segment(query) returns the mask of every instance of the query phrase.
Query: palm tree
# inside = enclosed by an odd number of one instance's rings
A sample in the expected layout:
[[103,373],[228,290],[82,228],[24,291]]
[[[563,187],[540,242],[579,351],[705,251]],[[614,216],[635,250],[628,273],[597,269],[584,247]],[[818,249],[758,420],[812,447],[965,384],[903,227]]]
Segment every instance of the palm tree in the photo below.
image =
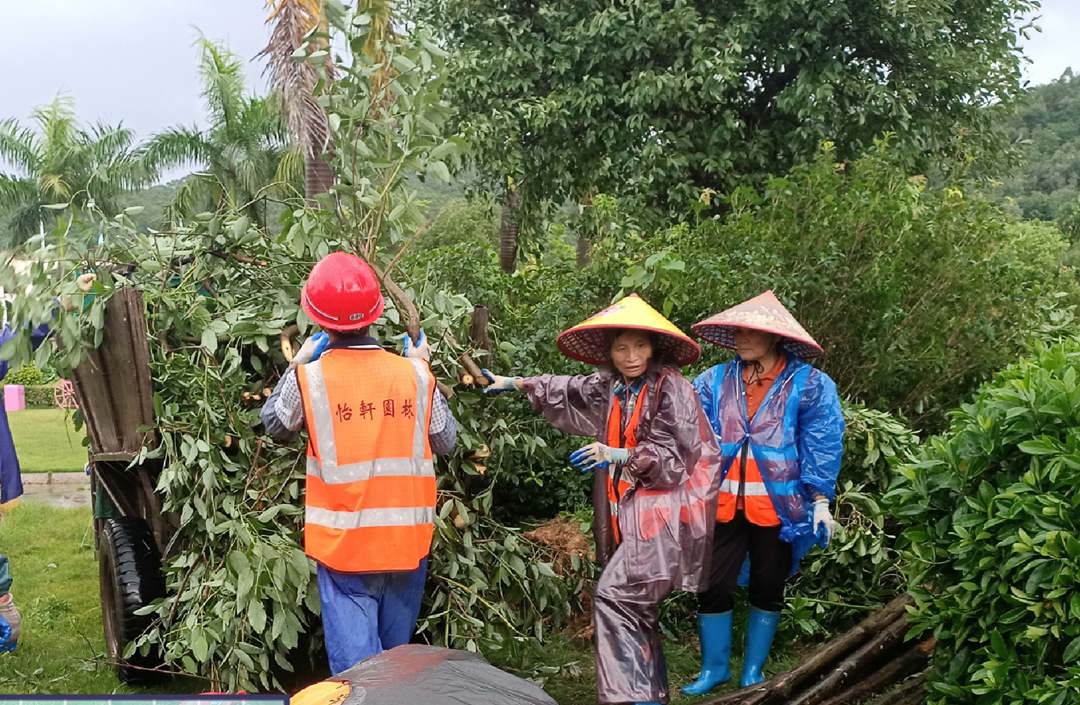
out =
[[[328,191],[333,182],[333,171],[323,156],[331,149],[327,116],[313,94],[320,77],[312,63],[295,59],[294,53],[304,44],[309,33],[319,27],[325,32],[328,27],[322,0],[268,0],[267,5],[271,10],[266,22],[272,24],[271,38],[267,46],[259,53],[267,59],[266,71],[270,73],[273,89],[286,116],[289,134],[299,147],[304,158],[305,172],[305,194],[310,198]],[[325,65],[326,78],[332,81],[333,67],[328,55]]]
[[146,169],[156,171],[192,164],[202,171],[185,183],[171,209],[173,217],[224,207],[243,210],[259,225],[266,226],[266,200],[258,198],[275,185],[289,196],[298,191],[302,164],[299,153],[290,149],[285,124],[275,101],[268,98],[244,95],[244,78],[241,61],[235,54],[205,38],[200,38],[197,44],[201,48],[200,71],[204,86],[202,91],[211,124],[205,131],[192,127],[175,126],[153,136],[145,146],[144,162]]
[[41,228],[50,227],[57,211],[47,207],[56,204],[67,204],[81,210],[91,205],[111,216],[119,211],[118,197],[126,191],[144,187],[155,176],[140,163],[138,151],[134,147],[134,133],[121,125],[111,126],[98,123],[87,130],[80,126],[75,117],[73,99],[58,95],[51,103],[37,108],[32,115],[36,130],[22,126],[13,117],[0,122],[0,158],[15,171],[0,174],[0,211],[8,215],[9,245],[21,243]]

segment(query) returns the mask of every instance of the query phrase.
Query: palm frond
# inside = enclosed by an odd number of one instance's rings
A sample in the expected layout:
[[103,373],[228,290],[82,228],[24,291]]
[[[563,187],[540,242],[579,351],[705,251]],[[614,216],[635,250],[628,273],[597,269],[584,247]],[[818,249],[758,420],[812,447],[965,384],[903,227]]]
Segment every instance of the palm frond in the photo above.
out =
[[40,144],[33,132],[27,128],[22,127],[15,119],[0,120],[0,157],[7,161],[11,166],[21,170],[27,174],[32,174],[40,160]]
[[219,45],[201,36],[196,43],[201,49],[200,64],[200,75],[203,81],[203,95],[211,114],[211,123],[224,126],[230,133],[235,128],[244,103],[244,79],[241,59],[224,47]]
[[33,113],[34,120],[38,123],[40,139],[42,146],[41,161],[57,170],[65,163],[69,161],[73,153],[77,151],[75,147],[78,137],[78,127],[75,116],[73,99],[68,96],[57,95],[51,103],[36,108]]
[[[320,0],[268,0],[267,5],[272,10],[267,20],[273,27],[269,44],[258,54],[267,58],[266,71],[270,73],[272,89],[280,97],[290,136],[303,147],[305,156],[313,158],[326,149],[328,138],[328,128],[326,114],[313,98],[312,93],[318,80],[315,68],[308,63],[294,59],[293,54],[304,42],[306,36],[324,21]],[[329,61],[326,67],[328,74],[333,70]]]
[[303,192],[304,166],[304,157],[298,144],[283,153],[277,165],[274,176],[274,182],[282,187],[285,192],[289,195]]
[[32,179],[19,177],[7,174],[0,174],[0,211],[12,211],[29,203],[36,202],[37,198],[37,185]]
[[214,160],[215,146],[207,135],[195,128],[188,128],[176,126],[154,135],[144,146],[141,153],[141,161],[148,172],[157,172],[162,169],[186,165],[206,167]]

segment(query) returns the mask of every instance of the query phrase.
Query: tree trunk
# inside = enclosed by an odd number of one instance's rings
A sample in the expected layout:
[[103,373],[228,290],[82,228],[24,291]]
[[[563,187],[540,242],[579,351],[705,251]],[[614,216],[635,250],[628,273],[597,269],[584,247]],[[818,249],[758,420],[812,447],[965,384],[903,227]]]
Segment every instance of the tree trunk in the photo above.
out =
[[583,235],[579,234],[576,247],[576,263],[579,269],[580,268],[584,267],[592,261],[589,254],[590,244],[587,238]]
[[503,198],[500,228],[500,268],[509,275],[515,271],[516,265],[517,241],[520,227],[519,216],[519,201],[518,194],[513,190],[507,190]]
[[334,176],[331,166],[319,156],[306,156],[305,161],[305,193],[309,201],[313,201],[314,197],[320,194],[328,193],[330,188],[333,184]]

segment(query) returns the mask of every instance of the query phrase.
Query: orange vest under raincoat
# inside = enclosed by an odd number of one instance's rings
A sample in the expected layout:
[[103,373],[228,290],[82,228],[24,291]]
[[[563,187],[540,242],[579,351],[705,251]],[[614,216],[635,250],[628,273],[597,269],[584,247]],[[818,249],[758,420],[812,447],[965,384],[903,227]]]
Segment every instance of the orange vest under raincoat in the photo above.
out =
[[346,572],[401,571],[415,569],[430,550],[436,501],[436,482],[428,432],[435,381],[427,365],[380,349],[338,349],[327,350],[319,359],[296,368],[308,433],[305,526],[305,553],[331,569]]
[[691,385],[677,370],[654,362],[650,365],[630,419],[622,432],[622,410],[613,394],[619,376],[606,367],[591,375],[571,376],[543,375],[523,379],[523,388],[535,409],[557,428],[573,434],[591,436],[608,445],[634,448],[626,467],[597,470],[594,475],[594,529],[598,562],[606,565],[619,552],[627,582],[671,580],[674,588],[695,592],[707,582],[704,572],[713,531],[717,488],[719,484],[719,449]]

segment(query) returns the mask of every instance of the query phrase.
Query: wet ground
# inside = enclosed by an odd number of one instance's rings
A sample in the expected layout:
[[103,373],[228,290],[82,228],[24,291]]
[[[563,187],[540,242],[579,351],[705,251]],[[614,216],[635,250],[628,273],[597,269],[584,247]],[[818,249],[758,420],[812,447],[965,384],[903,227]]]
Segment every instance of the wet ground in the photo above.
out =
[[83,473],[71,473],[31,474],[23,474],[24,494],[24,499],[44,503],[55,507],[66,508],[89,506],[91,499],[89,484],[89,478]]

